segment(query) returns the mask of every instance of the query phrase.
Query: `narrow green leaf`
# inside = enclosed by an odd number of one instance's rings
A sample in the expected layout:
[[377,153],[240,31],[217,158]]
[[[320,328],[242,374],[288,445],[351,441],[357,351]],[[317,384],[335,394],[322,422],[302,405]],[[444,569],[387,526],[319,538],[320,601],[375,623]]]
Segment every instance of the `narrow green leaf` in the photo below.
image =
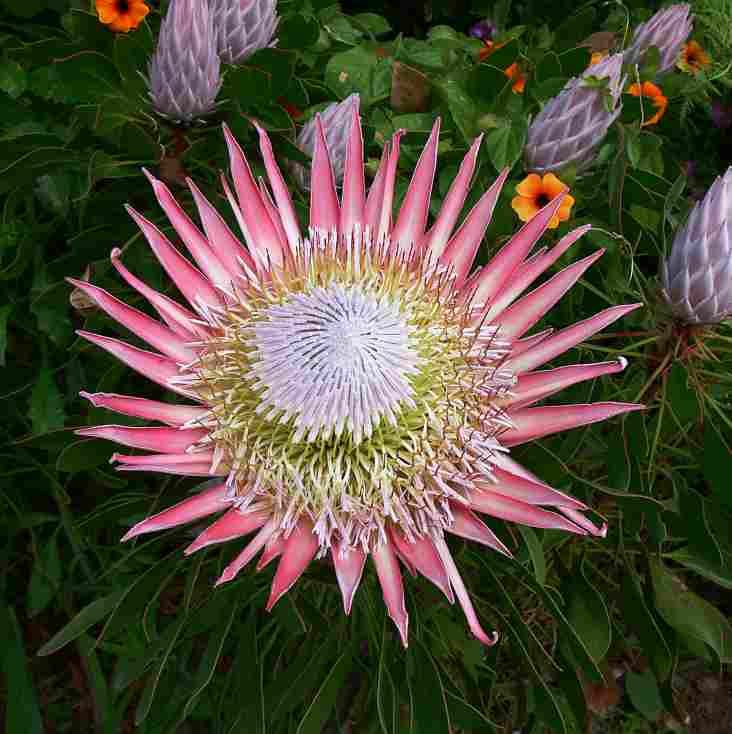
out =
[[0,367],[6,364],[5,358],[7,346],[7,335],[8,331],[7,329],[9,316],[12,310],[12,305],[6,305],[0,308]]
[[650,669],[640,674],[629,670],[625,676],[625,684],[628,695],[633,706],[647,719],[654,723],[662,712],[664,707],[662,702],[658,685],[656,678]]
[[518,528],[525,542],[534,570],[534,575],[538,583],[543,586],[546,580],[546,562],[543,548],[537,534],[533,529],[526,526],[519,525]]
[[410,680],[414,696],[414,713],[416,726],[415,730],[423,734],[442,734],[451,730],[451,725],[444,684],[436,663],[429,650],[421,641],[417,640],[414,645],[409,647],[411,667]]
[[578,573],[574,573],[569,588],[569,600],[567,612],[567,618],[585,644],[587,650],[594,661],[599,662],[604,659],[610,646],[612,635],[612,631],[608,609],[601,595],[595,587],[591,585],[586,576],[583,564]]
[[29,416],[31,420],[34,434],[46,433],[63,426],[65,421],[62,397],[51,372],[47,367],[43,367],[31,394]]
[[315,695],[297,729],[296,734],[321,734],[327,722],[336,703],[338,693],[341,688],[352,665],[352,656],[349,649],[338,658]]
[[57,538],[54,534],[38,555],[34,564],[28,589],[28,612],[31,617],[45,609],[59,589],[62,571],[58,550]]

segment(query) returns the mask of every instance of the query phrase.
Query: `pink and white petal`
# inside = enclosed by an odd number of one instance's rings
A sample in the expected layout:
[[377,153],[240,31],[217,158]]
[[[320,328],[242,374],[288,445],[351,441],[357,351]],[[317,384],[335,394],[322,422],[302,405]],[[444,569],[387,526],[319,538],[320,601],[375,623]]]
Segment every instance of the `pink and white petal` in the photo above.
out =
[[240,261],[243,261],[249,270],[255,271],[256,267],[249,253],[244,246],[233,233],[223,218],[191,179],[187,177],[186,181],[192,193],[205,234],[211,246],[225,267],[231,279],[244,276],[245,272]]
[[317,114],[311,175],[310,226],[314,229],[326,232],[336,231],[340,221],[340,209],[336,189],[336,184],[321,118]]
[[600,402],[591,404],[562,405],[522,408],[509,414],[514,426],[500,434],[500,441],[503,446],[512,447],[556,433],[601,421],[625,413],[644,409],[644,405],[638,404],[611,402]]
[[532,348],[554,333],[554,328],[548,328],[531,336],[530,336],[514,341],[512,344],[510,355],[512,360]]
[[278,234],[279,239],[283,244],[283,256],[286,260],[291,254],[286,232],[278,211],[263,178],[259,176],[258,183],[263,203]]
[[257,573],[262,570],[274,560],[279,557],[282,553],[286,544],[286,540],[282,534],[278,533],[270,537],[258,562],[256,568]]
[[283,262],[286,243],[280,241],[277,230],[271,220],[254,179],[248,162],[241,148],[226,124],[223,128],[228,150],[232,177],[237,195],[239,214],[245,225],[243,229],[249,250],[257,262],[265,267],[269,262],[279,267]]
[[216,582],[215,587],[228,582],[234,579],[241,569],[249,563],[259,551],[263,548],[277,528],[277,525],[274,520],[270,518],[257,534],[244,549],[224,570],[222,574]]
[[186,299],[195,310],[201,311],[201,302],[207,308],[218,308],[221,304],[220,298],[212,283],[183,256],[155,226],[130,206],[125,206],[128,212],[138,225],[145,236],[156,257],[168,275]]
[[491,260],[482,270],[478,281],[474,289],[473,298],[475,303],[489,303],[505,285],[515,270],[524,260],[547,228],[549,223],[560,207],[562,197],[557,197],[545,206],[516,233],[511,239]]
[[398,629],[403,646],[406,648],[408,644],[408,616],[405,605],[404,591],[401,574],[397,558],[391,543],[387,542],[381,542],[375,546],[371,553],[371,557],[374,563],[388,613]]
[[270,517],[270,513],[265,510],[249,510],[242,512],[236,508],[232,508],[198,535],[194,541],[183,551],[186,556],[208,546],[236,539],[250,533],[264,525]]
[[115,453],[110,457],[110,463],[118,462],[128,467],[142,467],[153,466],[158,464],[175,465],[180,466],[184,468],[189,465],[194,465],[199,462],[203,463],[207,462],[210,467],[214,457],[213,451],[208,452],[167,454],[162,453],[146,455],[130,455]]
[[225,291],[229,289],[232,277],[212,248],[207,240],[178,203],[166,185],[161,181],[155,178],[150,172],[143,168],[144,172],[151,184],[158,202],[200,269],[209,281]]
[[192,312],[185,308],[175,301],[153,289],[129,271],[120,261],[121,250],[118,248],[114,248],[111,253],[110,258],[113,266],[121,276],[128,284],[149,301],[171,330],[185,339],[204,338],[208,335],[207,329],[194,321],[199,318]]
[[607,534],[607,524],[604,523],[599,527],[593,523],[584,515],[579,511],[568,508],[559,508],[559,510],[573,522],[584,529],[591,535],[596,537],[605,538]]
[[230,506],[230,502],[227,498],[228,490],[224,482],[209,488],[190,497],[163,511],[145,519],[135,525],[122,537],[121,543],[141,535],[167,529],[192,522],[224,510]]
[[451,604],[455,601],[447,573],[432,541],[426,537],[416,537],[414,541],[410,541],[397,528],[391,528],[389,532],[395,547],[401,558],[407,558],[411,564],[425,577],[444,593]]
[[133,427],[118,425],[101,425],[95,427],[76,429],[75,434],[82,436],[102,439],[112,441],[125,446],[163,453],[172,453],[185,452],[188,448],[197,443],[209,434],[209,430],[201,429],[193,429],[181,430],[177,428],[145,427]]
[[384,178],[383,197],[380,208],[380,216],[376,233],[376,242],[382,242],[390,235],[391,231],[395,185],[398,163],[400,152],[400,144],[401,138],[406,132],[400,129],[396,131],[392,137]]
[[137,348],[119,340],[95,334],[81,330],[76,330],[78,335],[105,350],[122,362],[152,381],[171,390],[186,396],[190,395],[187,391],[171,382],[179,375],[178,368],[174,362],[169,359],[158,354]]
[[466,588],[453,559],[444,537],[437,537],[434,542],[437,552],[443,563],[453,588],[468,622],[468,626],[472,633],[479,641],[488,646],[494,645],[498,639],[498,634],[494,631],[490,637],[485,632],[480,624]]
[[510,558],[512,554],[502,541],[470,510],[456,503],[451,503],[450,507],[454,521],[447,531],[458,536],[480,543]]
[[608,326],[616,320],[640,307],[641,303],[610,307],[585,320],[557,332],[516,357],[510,357],[505,364],[505,368],[517,374],[532,370],[571,349]]
[[429,139],[418,160],[411,180],[403,201],[391,236],[392,246],[395,252],[403,255],[414,251],[418,248],[425,233],[427,222],[434,178],[436,170],[440,128],[440,117],[435,120]]
[[425,257],[428,265],[437,261],[443,253],[457,222],[465,202],[475,168],[478,154],[483,136],[482,133],[473,143],[461,164],[457,175],[453,181],[434,224],[425,237],[424,244]]
[[345,614],[350,615],[353,599],[361,580],[366,560],[365,551],[355,547],[343,548],[339,543],[335,543],[331,549],[331,555],[334,565],[338,583],[342,596]]
[[526,407],[536,402],[544,399],[572,385],[599,377],[604,375],[622,372],[627,366],[627,359],[621,357],[611,362],[563,366],[555,369],[525,373],[519,376],[516,383],[511,389],[512,395],[500,397],[500,404],[505,407],[510,406],[515,410],[519,407]]
[[167,474],[175,476],[194,477],[222,477],[226,476],[226,472],[220,472],[212,471],[212,466],[211,462],[199,462],[187,464],[183,464],[174,462],[167,462],[154,465],[132,465],[122,464],[116,467],[116,470],[122,472],[143,472],[150,473]]
[[317,536],[313,531],[312,523],[302,518],[297,524],[285,542],[280,562],[276,571],[266,608],[269,612],[281,597],[293,586],[314,558],[319,548],[319,541]]
[[390,147],[388,143],[383,148],[381,159],[375,176],[371,184],[366,201],[365,212],[364,216],[367,227],[369,227],[373,237],[376,237],[380,221],[386,182],[386,174],[390,152]]
[[488,492],[498,494],[529,505],[543,505],[573,508],[580,510],[587,509],[586,505],[578,500],[562,493],[535,479],[508,471],[497,466],[493,470],[493,481],[487,480],[476,480],[476,487]]
[[546,282],[516,302],[502,313],[497,319],[496,323],[500,325],[500,333],[503,338],[519,338],[534,325],[553,307],[580,278],[592,264],[604,254],[605,250],[601,249],[591,255],[576,262],[562,270]]
[[98,307],[123,326],[171,359],[179,363],[186,364],[197,360],[197,352],[187,345],[187,340],[146,314],[116,298],[104,290],[85,281],[72,278],[66,280],[87,295]]
[[499,195],[510,169],[504,169],[496,180],[473,207],[458,230],[449,242],[444,252],[439,259],[440,264],[450,267],[455,275],[455,287],[459,288],[464,284],[472,266],[491,219]]
[[585,531],[559,514],[530,505],[490,491],[476,488],[469,496],[472,509],[484,514],[507,521],[537,528],[561,530],[585,536]]
[[255,120],[254,124],[259,136],[259,145],[281,222],[284,229],[291,253],[295,252],[300,239],[300,229],[297,217],[289,190],[275,158],[270,140],[265,130]]
[[364,152],[363,137],[359,109],[360,101],[357,97],[351,109],[352,120],[347,143],[344,170],[339,231],[341,235],[348,236],[357,225],[362,231],[366,223],[365,216],[365,201]]
[[107,409],[125,415],[166,423],[173,426],[180,426],[201,419],[208,413],[208,409],[197,406],[177,405],[135,397],[109,393],[90,393],[83,391],[79,395],[90,401],[94,407]]
[[486,311],[484,317],[487,323],[494,319],[507,307],[538,277],[550,267],[573,244],[584,234],[592,228],[589,224],[571,232],[561,239],[559,243],[549,251],[540,253],[525,262],[516,269],[509,282],[496,295]]

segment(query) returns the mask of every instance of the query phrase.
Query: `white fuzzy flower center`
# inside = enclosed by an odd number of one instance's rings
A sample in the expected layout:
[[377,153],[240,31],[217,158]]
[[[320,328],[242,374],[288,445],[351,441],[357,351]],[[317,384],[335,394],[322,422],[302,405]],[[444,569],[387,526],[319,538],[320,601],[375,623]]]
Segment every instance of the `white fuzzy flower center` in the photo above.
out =
[[383,417],[394,424],[402,406],[414,407],[411,378],[418,373],[419,355],[410,342],[410,328],[407,315],[401,311],[397,302],[373,294],[358,286],[333,283],[325,287],[317,287],[307,292],[294,294],[281,304],[270,306],[253,326],[255,389],[262,390],[257,412],[272,420],[279,415],[281,423],[293,419],[298,429],[293,440],[310,442],[340,435],[347,429],[356,445],[369,436]]

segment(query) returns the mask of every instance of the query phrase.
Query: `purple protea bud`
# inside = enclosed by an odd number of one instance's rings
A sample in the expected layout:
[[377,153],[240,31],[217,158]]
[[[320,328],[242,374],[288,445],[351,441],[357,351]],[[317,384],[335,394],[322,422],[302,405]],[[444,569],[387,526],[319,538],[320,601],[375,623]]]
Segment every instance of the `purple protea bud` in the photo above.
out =
[[651,46],[657,47],[660,53],[660,57],[657,73],[659,75],[671,70],[675,65],[684,44],[692,30],[692,21],[690,15],[690,5],[683,3],[669,6],[657,12],[646,22],[641,24],[636,28],[629,46],[625,52],[625,64],[636,64],[641,62],[644,55]]
[[685,224],[675,236],[670,255],[662,264],[661,272],[664,295],[675,317],[684,323],[693,324],[718,323],[732,315],[732,166],[722,176],[717,178],[702,200],[695,205]]
[[715,127],[721,130],[725,130],[732,127],[732,106],[724,104],[718,100],[716,100],[711,103],[710,112],[710,116]]
[[[325,132],[326,142],[330,156],[337,185],[341,186],[345,162],[348,135],[352,120],[352,110],[354,106],[358,109],[360,102],[360,94],[353,94],[339,103],[333,103],[320,112],[320,116]],[[297,146],[305,153],[312,156],[314,151],[316,131],[316,119],[314,117],[303,126],[296,139]],[[292,172],[299,186],[305,190],[310,190],[310,175],[308,170],[295,163],[292,167]]]
[[497,32],[497,28],[494,22],[490,19],[486,18],[474,24],[469,30],[469,35],[480,40],[492,40]]
[[[524,155],[527,170],[539,173],[557,171],[566,166],[574,165],[579,173],[592,164],[597,150],[610,126],[619,115],[622,106],[619,102],[624,80],[621,76],[623,54],[614,54],[589,67],[582,76],[570,80],[559,94],[548,101],[531,123],[528,132]],[[606,86],[598,85],[595,79],[608,79]]]
[[188,123],[211,112],[215,106],[215,99],[221,86],[220,63],[215,46],[213,21],[207,0],[172,0],[161,26],[157,46],[149,66],[149,91],[155,112],[174,121]]
[[225,64],[241,64],[258,50],[274,45],[276,41],[274,37],[279,19],[276,13],[277,0],[210,0],[212,13],[215,19],[216,40],[219,56]]

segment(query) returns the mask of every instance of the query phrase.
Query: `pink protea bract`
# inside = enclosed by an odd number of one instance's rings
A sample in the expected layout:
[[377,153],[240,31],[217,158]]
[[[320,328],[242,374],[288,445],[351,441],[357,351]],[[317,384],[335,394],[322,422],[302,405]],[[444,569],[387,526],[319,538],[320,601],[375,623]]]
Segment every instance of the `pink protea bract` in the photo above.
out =
[[78,431],[147,452],[113,455],[119,469],[212,478],[204,490],[133,526],[122,540],[218,515],[184,552],[189,553],[228,540],[242,545],[216,584],[230,582],[263,550],[260,566],[279,558],[267,606],[270,610],[315,559],[330,555],[348,614],[368,558],[373,563],[388,611],[407,645],[408,623],[400,563],[419,572],[462,607],[473,635],[488,645],[497,637],[484,631],[446,541],[449,534],[474,540],[503,555],[511,552],[479,516],[582,535],[604,536],[605,528],[589,520],[584,503],[547,485],[510,457],[510,448],[637,409],[638,405],[612,402],[539,406],[540,401],[575,383],[624,370],[625,360],[547,368],[546,364],[638,306],[614,306],[562,330],[528,333],[602,254],[602,250],[573,263],[524,294],[589,227],[573,230],[550,249],[531,252],[560,203],[559,196],[527,223],[481,269],[471,270],[508,171],[504,171],[457,227],[476,164],[480,138],[471,146],[432,226],[428,228],[429,203],[436,169],[440,122],[436,121],[395,221],[391,221],[401,131],[386,145],[379,170],[366,194],[360,118],[352,109],[342,193],[339,199],[321,122],[316,127],[308,233],[301,233],[291,199],[264,129],[257,129],[270,189],[256,183],[242,149],[225,127],[234,189],[226,191],[244,236],[243,244],[191,181],[202,229],[189,218],[162,182],[149,175],[155,194],[194,262],[190,261],[146,217],[129,210],[161,264],[187,303],[181,304],[146,285],[124,266],[116,249],[111,261],[124,280],[148,300],[160,318],[154,319],[84,280],[71,281],[104,311],[151,346],[144,350],[115,338],[79,332],[142,375],[181,396],[178,405],[107,393],[83,393],[95,406],[153,421],[160,427],[99,426]]

